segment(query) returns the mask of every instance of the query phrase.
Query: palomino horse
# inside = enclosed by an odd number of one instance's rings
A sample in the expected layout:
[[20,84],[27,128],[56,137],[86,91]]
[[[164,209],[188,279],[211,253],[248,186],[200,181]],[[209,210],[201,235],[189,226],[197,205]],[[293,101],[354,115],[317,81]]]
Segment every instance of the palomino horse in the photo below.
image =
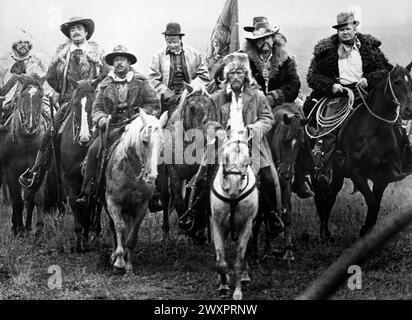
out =
[[[204,143],[198,139],[203,139],[202,131],[204,118],[207,110],[211,103],[209,94],[204,87],[194,88],[190,85],[185,84],[186,89],[183,93],[181,98],[179,104],[174,111],[169,112],[170,116],[166,126],[167,132],[172,134],[165,136],[164,162],[161,166],[159,175],[161,187],[162,201],[164,215],[163,224],[163,230],[167,238],[169,231],[169,219],[168,215],[170,194],[179,219],[186,212],[187,206],[182,194],[184,186],[183,181],[189,181],[196,173],[200,165]],[[193,150],[187,147],[191,144],[196,144],[201,150],[195,155],[192,154]],[[198,132],[201,136],[197,135]]]
[[[299,152],[306,141],[304,127],[308,122],[300,108],[294,104],[285,104],[274,110],[275,123],[273,129],[269,132],[267,136],[276,168],[278,172],[281,191],[281,195],[283,210],[282,219],[285,225],[285,241],[286,251],[283,258],[286,260],[294,260],[292,236],[292,207],[291,202],[292,184],[292,180],[294,176],[295,168],[295,162]],[[254,237],[259,233],[254,229]],[[270,247],[270,242],[267,246]],[[257,246],[255,243],[255,250]]]
[[70,104],[69,113],[60,130],[61,132],[59,147],[61,159],[61,169],[64,191],[74,215],[74,226],[76,237],[76,249],[80,250],[85,248],[87,244],[91,217],[89,210],[77,207],[76,200],[80,193],[83,179],[81,171],[81,164],[86,156],[91,139],[92,122],[91,117],[93,103],[95,99],[96,88],[100,78],[92,82],[84,80],[76,81],[69,79],[75,89]]
[[229,284],[228,267],[225,257],[225,239],[230,232],[232,236],[232,241],[237,239],[236,258],[234,265],[235,275],[235,288],[232,299],[241,300],[243,296],[241,287],[243,283],[249,282],[248,267],[245,255],[249,239],[252,233],[252,229],[253,221],[257,215],[259,202],[258,190],[256,184],[257,180],[251,166],[251,161],[248,143],[248,135],[246,130],[237,132],[233,132],[230,138],[224,144],[221,151],[219,168],[213,182],[210,194],[211,216],[211,223],[212,235],[216,253],[216,268],[220,276],[220,283],[219,292],[221,297],[227,297],[229,294]]
[[148,115],[140,108],[140,116],[133,121],[122,135],[118,143],[109,157],[105,173],[106,181],[106,196],[107,210],[111,219],[110,226],[113,238],[113,253],[111,259],[113,263],[113,273],[118,274],[124,274],[128,270],[132,270],[133,256],[137,241],[138,231],[154,192],[156,179],[158,174],[157,167],[164,138],[162,128],[168,114],[164,113],[160,121],[156,117]]
[[[38,148],[46,131],[46,120],[41,116],[42,110],[42,99],[43,95],[42,82],[38,77],[31,77],[19,76],[18,79],[22,85],[16,96],[14,111],[12,115],[6,123],[5,127],[1,129],[1,150],[0,159],[5,181],[9,190],[13,207],[12,220],[12,232],[16,235],[22,234],[25,230],[29,232],[31,230],[32,214],[35,204],[36,193],[25,193],[26,212],[27,214],[25,226],[23,224],[23,213],[24,203],[21,195],[22,190],[18,180],[23,171],[34,162]],[[43,210],[39,207],[43,204],[36,202],[37,208],[36,234],[42,231],[43,224]]]
[[[365,198],[368,209],[366,220],[360,231],[361,237],[372,229],[376,223],[383,194],[390,181],[390,173],[393,169],[397,161],[398,149],[397,141],[394,132],[394,124],[399,120],[399,116],[406,120],[412,118],[412,104],[411,79],[410,72],[412,63],[406,68],[397,66],[380,81],[364,100],[365,103],[356,109],[341,130],[338,141],[339,148],[342,152],[342,162],[336,154],[331,158],[332,170],[332,178],[329,186],[322,185],[316,179],[312,179],[315,193],[315,202],[320,220],[320,234],[322,239],[326,240],[330,238],[330,232],[328,226],[329,217],[337,196],[342,188],[345,177],[351,179],[356,187]],[[373,181],[373,189],[369,187],[368,180]]]

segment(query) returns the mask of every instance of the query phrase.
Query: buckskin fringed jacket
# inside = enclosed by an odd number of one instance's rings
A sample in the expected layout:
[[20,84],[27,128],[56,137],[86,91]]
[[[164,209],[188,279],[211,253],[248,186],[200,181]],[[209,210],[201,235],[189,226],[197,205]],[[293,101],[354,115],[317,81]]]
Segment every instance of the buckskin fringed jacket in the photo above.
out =
[[[313,99],[318,99],[326,95],[331,94],[333,85],[339,83],[339,79],[338,52],[339,42],[338,35],[336,34],[328,38],[322,40],[314,47],[314,55],[308,72],[307,79],[308,84],[314,91],[310,98]],[[372,36],[367,34],[362,34],[358,33],[357,36],[360,42],[360,53],[362,60],[364,78],[367,79],[369,89],[378,83],[377,82],[385,76],[391,67],[387,59],[380,48],[381,42]]]

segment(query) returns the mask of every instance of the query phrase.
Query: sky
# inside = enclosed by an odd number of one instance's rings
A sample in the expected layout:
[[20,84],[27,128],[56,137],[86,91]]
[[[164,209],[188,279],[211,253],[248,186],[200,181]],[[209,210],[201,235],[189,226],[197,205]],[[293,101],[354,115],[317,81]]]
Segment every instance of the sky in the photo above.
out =
[[[35,50],[51,55],[55,52],[57,45],[65,41],[65,36],[59,31],[59,26],[73,16],[81,16],[94,19],[97,28],[92,39],[101,44],[107,53],[116,45],[123,44],[138,57],[139,64],[146,66],[149,62],[150,56],[164,44],[163,32],[167,23],[171,21],[181,22],[183,31],[188,35],[184,38],[186,43],[195,43],[199,50],[204,53],[211,33],[224,4],[225,0],[69,0],[38,0],[34,1],[24,0],[0,0],[0,52],[8,50],[15,31],[20,28],[26,28],[35,37],[36,45]],[[254,16],[264,15],[268,17],[270,22],[288,28],[324,27],[327,33],[332,32],[331,25],[335,24],[337,13],[345,10],[352,5],[359,5],[362,9],[362,27],[402,25],[412,27],[412,1],[406,0],[287,0],[280,1],[271,0],[239,0],[239,26],[251,25]]]

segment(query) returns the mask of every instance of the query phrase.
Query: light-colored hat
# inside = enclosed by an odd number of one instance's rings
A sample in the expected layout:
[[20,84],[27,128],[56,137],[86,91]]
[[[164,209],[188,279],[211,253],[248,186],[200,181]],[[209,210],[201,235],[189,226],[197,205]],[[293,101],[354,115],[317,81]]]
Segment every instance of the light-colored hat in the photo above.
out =
[[256,25],[259,23],[268,23],[268,19],[266,17],[260,16],[258,17],[254,17],[253,20],[253,26],[245,26],[244,29],[247,32],[251,32],[252,34],[255,30]]
[[356,20],[353,12],[342,12],[337,15],[337,24],[331,27],[335,28],[333,29],[338,29],[347,25],[352,24],[356,26],[358,26],[360,22]]
[[29,42],[32,46],[34,41],[34,40],[32,35],[27,31],[23,29],[19,29],[14,35],[12,44],[14,45],[21,41],[24,42]]
[[245,37],[247,38],[245,39],[251,40],[255,40],[269,36],[275,35],[279,32],[280,28],[279,26],[271,27],[269,23],[266,21],[260,21],[255,24],[254,29],[252,36]]
[[105,56],[105,60],[108,65],[112,66],[115,58],[119,56],[125,57],[130,61],[131,65],[135,64],[137,62],[137,58],[133,54],[129,53],[127,48],[125,46],[119,45],[114,48],[112,53],[110,53]]
[[60,29],[67,38],[70,38],[70,28],[74,25],[80,24],[84,26],[88,33],[86,39],[89,40],[93,34],[95,29],[95,25],[93,20],[91,19],[87,19],[80,17],[72,17],[69,21],[61,25]]

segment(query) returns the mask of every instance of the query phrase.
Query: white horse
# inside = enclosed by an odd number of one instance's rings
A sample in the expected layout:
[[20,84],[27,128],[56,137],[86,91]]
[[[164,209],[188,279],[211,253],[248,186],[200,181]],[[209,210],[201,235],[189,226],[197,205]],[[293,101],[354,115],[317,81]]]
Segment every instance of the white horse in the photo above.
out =
[[133,255],[137,242],[138,231],[154,192],[156,179],[158,174],[157,168],[160,151],[163,146],[164,138],[162,129],[167,117],[167,113],[163,114],[160,121],[155,117],[147,114],[141,109],[140,114],[128,127],[122,136],[120,141],[109,158],[105,174],[106,178],[106,193],[107,209],[111,219],[110,225],[113,238],[113,253],[111,257],[114,274],[123,274],[127,271],[132,270]]
[[224,240],[230,232],[233,240],[237,240],[236,259],[234,264],[235,278],[235,288],[232,299],[239,300],[243,298],[241,285],[250,281],[248,273],[248,266],[245,257],[246,248],[252,232],[252,224],[258,212],[258,190],[256,185],[257,179],[251,167],[251,159],[248,144],[249,137],[246,130],[242,130],[230,135],[231,137],[225,141],[221,149],[220,160],[218,171],[214,179],[210,194],[211,214],[211,223],[212,233],[216,254],[216,268],[220,276],[220,283],[219,292],[220,296],[225,298],[229,296],[229,284],[228,267],[225,257]]

